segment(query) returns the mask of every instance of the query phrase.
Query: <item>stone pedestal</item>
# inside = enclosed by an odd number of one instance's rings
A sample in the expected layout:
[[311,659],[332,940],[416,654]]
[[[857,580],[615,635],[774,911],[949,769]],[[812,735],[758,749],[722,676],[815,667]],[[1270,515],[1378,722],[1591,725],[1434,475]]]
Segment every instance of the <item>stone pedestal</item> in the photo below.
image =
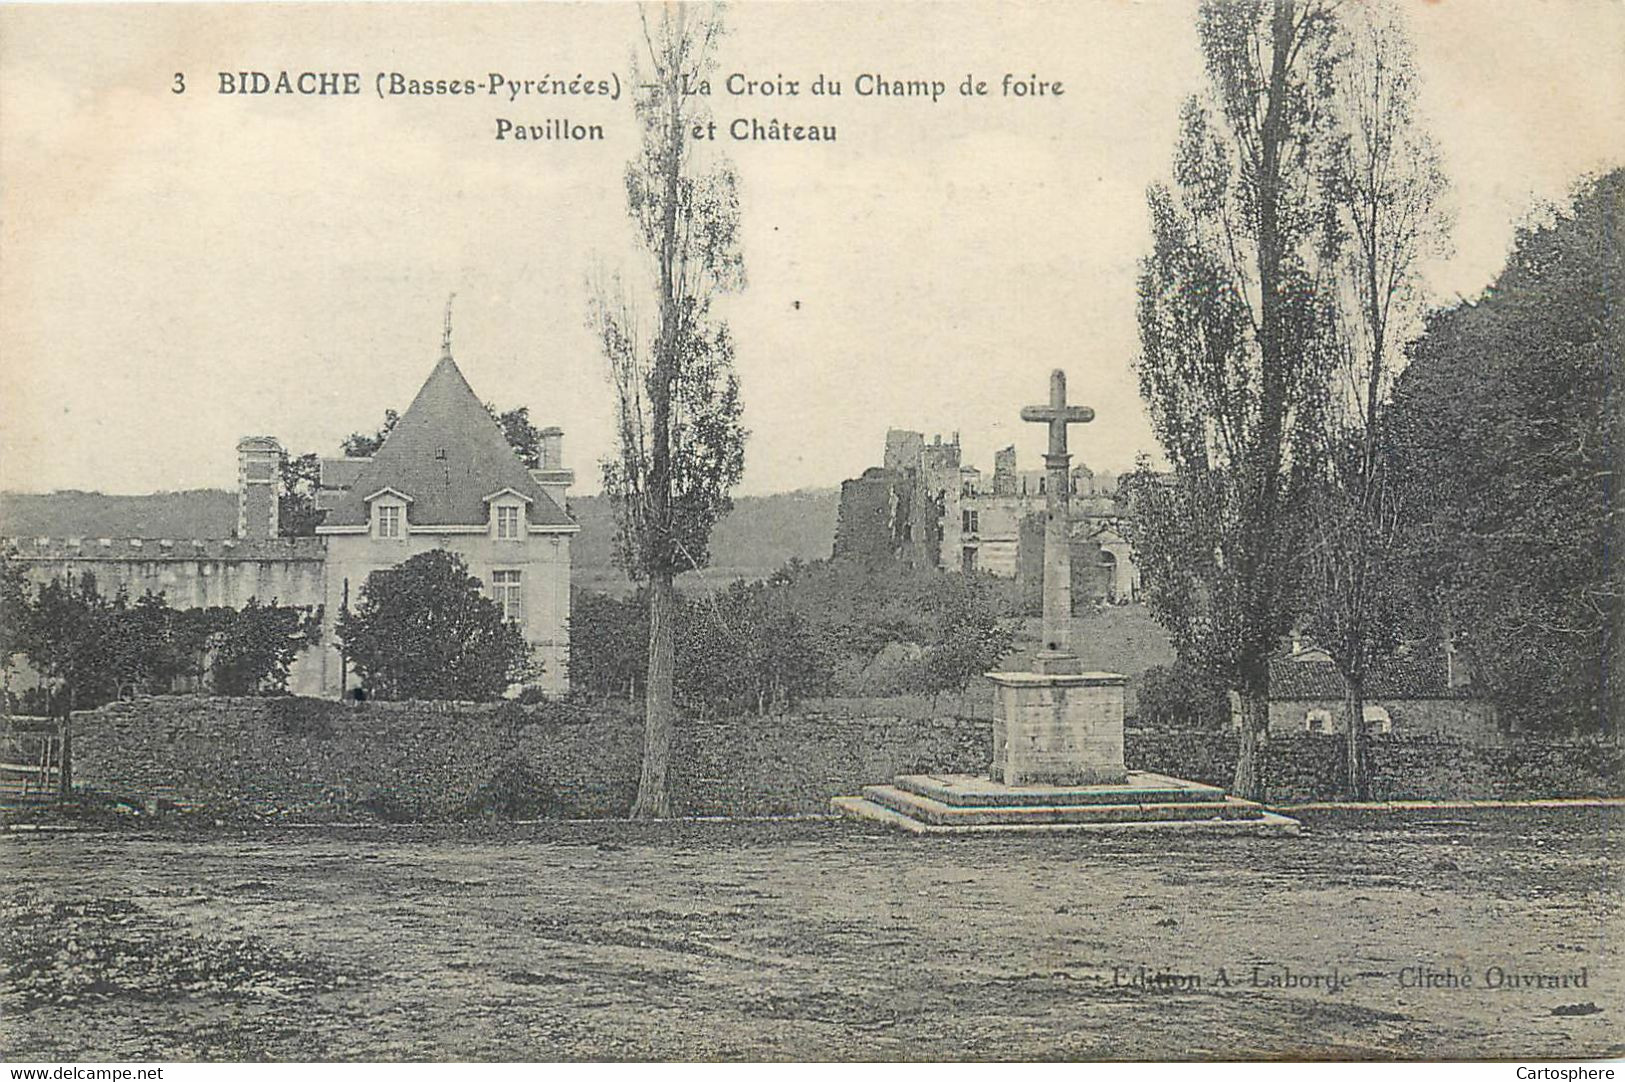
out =
[[1297,834],[1299,824],[1256,803],[1227,796],[1222,788],[1125,768],[1123,723],[1126,676],[1104,672],[1056,672],[1056,668],[1076,667],[1077,659],[1059,650],[1040,655],[1035,667],[1051,671],[988,673],[997,690],[991,777],[944,774],[901,774],[889,784],[865,785],[860,795],[835,797],[831,806],[841,815],[921,834],[997,831],[1160,831],[1258,835]]
[[861,796],[834,797],[832,805],[839,814],[919,833],[997,830],[1192,830],[1206,832],[1297,833],[1298,824],[1255,803],[1226,796],[1222,789],[1124,768],[1124,674],[1085,671],[1071,648],[1069,477],[1066,426],[1093,420],[1093,410],[1066,404],[1066,374],[1057,368],[1051,375],[1049,404],[1022,408],[1022,419],[1048,424],[1042,645],[1029,672],[988,672],[996,691],[991,778],[956,775],[900,775],[889,785],[865,785]]
[[1007,786],[1053,785],[1062,786],[1118,784],[1126,779],[1123,730],[1125,675],[1106,672],[995,672],[987,675],[996,686],[996,708],[993,731],[992,779]]

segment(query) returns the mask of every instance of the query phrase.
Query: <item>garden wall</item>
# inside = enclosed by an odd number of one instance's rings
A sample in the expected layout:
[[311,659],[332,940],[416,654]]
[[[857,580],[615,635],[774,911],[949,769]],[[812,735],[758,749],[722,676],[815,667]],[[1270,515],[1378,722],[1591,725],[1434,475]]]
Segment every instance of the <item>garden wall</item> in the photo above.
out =
[[[1625,758],[1618,743],[1604,740],[1561,741],[1516,735],[1495,746],[1444,738],[1397,735],[1371,737],[1367,750],[1373,800],[1470,799],[1532,799],[1558,797],[1615,796],[1625,794]],[[1345,738],[1341,735],[1298,734],[1288,738],[1274,737],[1265,744],[1268,802],[1282,803],[1332,799],[1343,795]],[[1236,737],[1226,732],[1127,730],[1125,741],[1126,762],[1130,767],[1228,786],[1233,776],[1237,751]]]
[[[73,715],[73,777],[78,787],[140,802],[154,796],[231,817],[242,815],[317,822],[368,817],[431,822],[493,813],[504,817],[625,815],[634,797],[642,744],[641,721],[625,707],[346,702],[300,698],[155,697]],[[986,720],[818,712],[678,723],[671,776],[675,812],[684,815],[767,815],[827,812],[830,798],[910,771],[985,772],[990,764],[991,723]],[[1400,737],[1373,737],[1370,756],[1375,799],[1467,799],[1621,795],[1621,753],[1618,745],[1599,741],[1557,743],[1516,736],[1500,747]],[[1235,740],[1229,733],[1126,731],[1128,766],[1227,786],[1234,768]],[[1268,743],[1269,800],[1282,803],[1338,797],[1342,790],[1342,740],[1335,736],[1301,736]]]
[[[137,801],[153,796],[222,813],[317,821],[373,816],[406,820],[452,819],[492,812],[503,815],[624,816],[635,794],[642,744],[641,721],[624,708],[367,702],[353,703],[301,698],[153,697],[73,715],[75,786]],[[690,815],[827,813],[830,798],[905,772],[929,769],[985,772],[990,754],[989,722],[811,713],[680,723],[675,736],[672,781],[675,811]]]

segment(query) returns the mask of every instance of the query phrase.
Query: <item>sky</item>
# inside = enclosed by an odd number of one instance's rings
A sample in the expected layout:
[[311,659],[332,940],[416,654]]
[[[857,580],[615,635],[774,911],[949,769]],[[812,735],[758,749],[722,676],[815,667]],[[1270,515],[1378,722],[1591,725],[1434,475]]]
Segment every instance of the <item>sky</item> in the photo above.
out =
[[[597,461],[611,450],[612,394],[586,318],[591,278],[645,272],[625,210],[623,171],[637,144],[629,97],[378,96],[377,76],[488,82],[488,77],[629,79],[639,20],[632,5],[32,5],[0,7],[0,490],[79,489],[124,493],[235,486],[238,437],[273,434],[292,452],[336,453],[342,438],[407,405],[438,357],[446,298],[455,291],[453,353],[477,393],[503,407],[527,404],[536,423],[561,425],[580,492],[597,491]],[[1037,467],[1044,432],[1017,419],[1020,406],[1044,399],[1049,369],[1066,368],[1073,399],[1096,409],[1096,421],[1071,432],[1075,460],[1115,473],[1156,448],[1133,377],[1135,270],[1148,245],[1145,187],[1168,174],[1180,105],[1203,81],[1189,2],[1096,0],[1071,4],[742,3],[731,7],[709,107],[724,127],[737,118],[836,125],[835,143],[718,142],[740,175],[746,288],[718,303],[734,334],[749,429],[744,494],[833,486],[879,461],[887,427],[960,434],[966,461],[990,470],[995,449],[1015,442],[1024,467]],[[1612,0],[1405,0],[1424,80],[1420,107],[1453,183],[1454,250],[1425,269],[1435,302],[1476,295],[1502,266],[1515,230],[1537,204],[1561,202],[1581,174],[1625,163],[1625,6]],[[219,72],[358,72],[361,95],[221,95]],[[498,120],[602,124],[602,142],[495,140]],[[858,95],[858,76],[944,82],[944,98]],[[727,75],[799,81],[797,97],[727,94]],[[1061,95],[1006,97],[1004,75],[1061,84]],[[840,98],[809,93],[819,73],[843,83]],[[958,95],[967,74],[989,85],[983,98]]]

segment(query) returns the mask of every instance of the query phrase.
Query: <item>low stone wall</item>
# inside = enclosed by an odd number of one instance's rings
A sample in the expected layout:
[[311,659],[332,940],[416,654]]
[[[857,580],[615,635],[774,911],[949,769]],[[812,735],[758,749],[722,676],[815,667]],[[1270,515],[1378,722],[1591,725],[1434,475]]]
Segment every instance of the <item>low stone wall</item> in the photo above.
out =
[[[1526,799],[1625,795],[1625,755],[1618,744],[1608,740],[1560,741],[1516,735],[1496,745],[1427,737],[1372,736],[1367,750],[1373,800],[1477,799]],[[1266,745],[1267,800],[1279,803],[1334,799],[1344,795],[1344,736],[1301,734],[1286,738],[1272,738]],[[1227,786],[1233,777],[1237,751],[1236,737],[1231,733],[1128,730],[1125,742],[1127,766]]]
[[[361,704],[302,698],[155,697],[79,713],[73,717],[75,783],[81,788],[139,801],[154,796],[218,812],[311,821],[375,817],[430,822],[493,813],[506,816],[614,816],[627,814],[635,794],[642,747],[642,721],[625,708],[367,702]],[[903,772],[931,769],[983,772],[991,752],[988,721],[797,714],[679,723],[674,742],[672,793],[678,815],[755,815],[827,812],[830,798]]]
[[[627,814],[635,794],[642,747],[642,721],[624,706],[351,703],[301,698],[157,697],[75,714],[72,723],[75,785],[137,802],[155,796],[220,814],[316,821],[374,817],[407,821],[436,821],[484,815],[612,817]],[[991,721],[980,719],[804,714],[678,722],[670,781],[677,815],[817,814],[827,812],[830,798],[913,771],[986,773],[991,763]],[[1468,799],[1619,795],[1624,789],[1620,747],[1610,742],[1552,742],[1517,736],[1500,746],[1376,736],[1371,743],[1373,794],[1377,799]],[[1234,770],[1235,738],[1229,733],[1126,731],[1127,766],[1227,786]],[[1302,736],[1268,743],[1269,800],[1282,803],[1338,797],[1342,790],[1342,742],[1336,736]]]
[[75,786],[125,798],[160,797],[229,814],[284,815],[300,819],[353,818],[363,806],[389,816],[407,809],[428,819],[452,814],[514,745],[514,735],[492,707],[373,703],[357,704],[297,697],[247,698],[168,696],[112,704],[71,717]]
[[[1365,705],[1384,708],[1390,716],[1392,736],[1413,739],[1450,739],[1495,744],[1502,739],[1494,706],[1486,700],[1441,697],[1392,700],[1374,699]],[[1306,733],[1305,721],[1311,710],[1323,710],[1332,718],[1333,732],[1347,733],[1347,703],[1343,700],[1302,700],[1272,699],[1267,707],[1271,737],[1294,737]]]

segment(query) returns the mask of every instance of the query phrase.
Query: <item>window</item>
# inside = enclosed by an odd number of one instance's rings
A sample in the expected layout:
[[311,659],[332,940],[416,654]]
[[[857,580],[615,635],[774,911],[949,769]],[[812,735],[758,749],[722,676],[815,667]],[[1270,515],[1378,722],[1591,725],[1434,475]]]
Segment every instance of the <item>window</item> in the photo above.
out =
[[493,599],[501,608],[505,619],[515,623],[523,623],[524,616],[521,574],[520,570],[499,570],[493,572]]
[[520,538],[520,509],[515,506],[498,506],[496,510],[497,516],[497,531],[496,535],[499,540],[516,540]]
[[1387,735],[1393,733],[1393,723],[1389,712],[1383,707],[1379,705],[1368,705],[1363,708],[1363,719],[1368,732]]
[[1335,731],[1334,724],[1329,710],[1318,708],[1313,708],[1306,711],[1305,724],[1305,731],[1312,733],[1331,733]]
[[979,532],[979,512],[976,510],[962,510],[962,532],[967,533],[974,534]]
[[378,507],[378,537],[383,538],[398,538],[402,537],[401,524],[402,507],[393,505],[386,505]]

